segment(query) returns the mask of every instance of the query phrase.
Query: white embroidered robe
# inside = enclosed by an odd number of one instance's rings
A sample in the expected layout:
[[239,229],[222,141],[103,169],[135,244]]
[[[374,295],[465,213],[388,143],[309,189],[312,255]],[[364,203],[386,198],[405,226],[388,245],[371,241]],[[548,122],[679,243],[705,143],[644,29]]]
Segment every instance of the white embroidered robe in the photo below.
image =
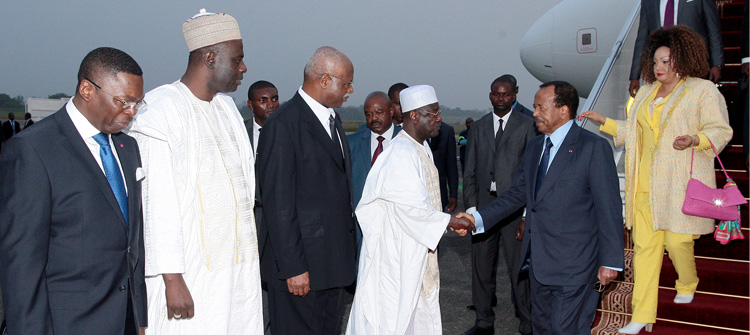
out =
[[[129,132],[139,143],[146,178],[143,183],[145,263],[149,318],[146,334],[262,334],[263,320],[257,236],[253,213],[255,181],[254,156],[242,119],[231,97],[219,93],[210,102],[200,101],[180,81],[151,90],[145,97],[149,107],[139,112]],[[195,316],[191,319],[168,319],[163,274],[181,273],[194,300]]]
[[441,212],[439,182],[429,147],[415,141],[403,130],[382,153],[368,174],[362,197],[356,212],[363,234],[363,242],[357,280],[357,288],[346,330],[346,334],[442,334],[439,304],[439,275],[437,271],[437,256],[434,252],[447,227],[451,216]]

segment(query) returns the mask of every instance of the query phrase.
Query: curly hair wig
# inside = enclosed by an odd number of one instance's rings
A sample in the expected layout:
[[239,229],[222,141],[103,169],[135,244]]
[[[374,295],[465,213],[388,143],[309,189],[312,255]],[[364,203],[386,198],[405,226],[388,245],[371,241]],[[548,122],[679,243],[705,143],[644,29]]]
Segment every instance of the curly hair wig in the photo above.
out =
[[709,73],[708,58],[708,53],[704,41],[701,36],[685,25],[677,25],[667,28],[661,28],[651,33],[648,44],[641,54],[641,78],[649,83],[657,81],[653,70],[654,59],[654,55],[657,49],[663,46],[670,48],[670,59],[672,66],[679,75],[683,77],[692,77],[703,78]]

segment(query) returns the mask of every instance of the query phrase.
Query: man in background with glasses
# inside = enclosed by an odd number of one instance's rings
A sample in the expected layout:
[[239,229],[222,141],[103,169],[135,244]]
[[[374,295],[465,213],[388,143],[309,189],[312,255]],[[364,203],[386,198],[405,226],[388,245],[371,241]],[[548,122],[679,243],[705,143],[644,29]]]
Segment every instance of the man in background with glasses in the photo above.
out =
[[139,113],[130,131],[141,147],[146,180],[144,184],[144,225],[146,229],[146,273],[149,292],[149,319],[153,321],[145,334],[262,334],[263,321],[258,251],[253,211],[255,189],[254,154],[241,116],[232,98],[224,93],[236,91],[247,69],[243,61],[243,45],[237,21],[230,15],[201,12],[184,22],[183,31],[190,54],[185,74],[176,82],[158,87],[145,95],[150,107]]
[[138,328],[147,326],[143,239],[141,210],[141,182],[143,178],[136,140],[120,132],[132,121],[138,109],[144,106],[142,70],[133,58],[118,49],[100,47],[90,52],[81,62],[75,96],[61,109],[35,126],[12,137],[7,143],[0,162],[0,266],[0,281],[3,291],[8,334],[138,334]]

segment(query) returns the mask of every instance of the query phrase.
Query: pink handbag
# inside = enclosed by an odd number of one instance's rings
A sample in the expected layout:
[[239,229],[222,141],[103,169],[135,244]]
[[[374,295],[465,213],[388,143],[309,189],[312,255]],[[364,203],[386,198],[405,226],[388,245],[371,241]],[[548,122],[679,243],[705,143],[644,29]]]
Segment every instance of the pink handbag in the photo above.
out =
[[728,175],[712,143],[710,143],[714,151],[724,173],[727,181],[723,189],[718,189],[712,188],[707,186],[700,181],[692,178],[694,153],[696,149],[692,148],[691,161],[691,168],[690,173],[691,177],[687,185],[686,194],[682,209],[684,214],[710,218],[725,221],[738,221],[740,217],[738,206],[748,203],[734,182]]

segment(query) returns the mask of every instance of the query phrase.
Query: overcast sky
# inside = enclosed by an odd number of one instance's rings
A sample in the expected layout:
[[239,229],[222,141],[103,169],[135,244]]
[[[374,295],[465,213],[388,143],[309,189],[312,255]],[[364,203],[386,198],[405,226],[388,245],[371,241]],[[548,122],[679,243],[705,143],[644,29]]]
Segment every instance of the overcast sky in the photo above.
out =
[[361,105],[368,92],[386,89],[395,82],[434,85],[441,104],[468,109],[489,109],[489,83],[498,76],[509,72],[518,78],[520,89],[519,100],[529,108],[539,82],[526,72],[519,58],[520,38],[536,20],[561,0],[484,0],[463,2],[442,0],[398,1],[299,1],[144,1],[28,1],[5,1],[0,16],[0,93],[30,97],[44,97],[57,92],[73,94],[78,66],[87,52],[99,46],[111,46],[125,51],[136,59],[144,71],[145,91],[178,79],[185,70],[188,52],[181,29],[183,21],[204,7],[210,12],[226,12],[238,20],[243,38],[247,72],[239,89],[231,94],[239,104],[246,99],[247,89],[252,82],[262,79],[271,81],[278,87],[281,100],[288,100],[301,84],[304,64],[318,46],[331,45],[346,53],[355,65],[354,93],[345,105]]

